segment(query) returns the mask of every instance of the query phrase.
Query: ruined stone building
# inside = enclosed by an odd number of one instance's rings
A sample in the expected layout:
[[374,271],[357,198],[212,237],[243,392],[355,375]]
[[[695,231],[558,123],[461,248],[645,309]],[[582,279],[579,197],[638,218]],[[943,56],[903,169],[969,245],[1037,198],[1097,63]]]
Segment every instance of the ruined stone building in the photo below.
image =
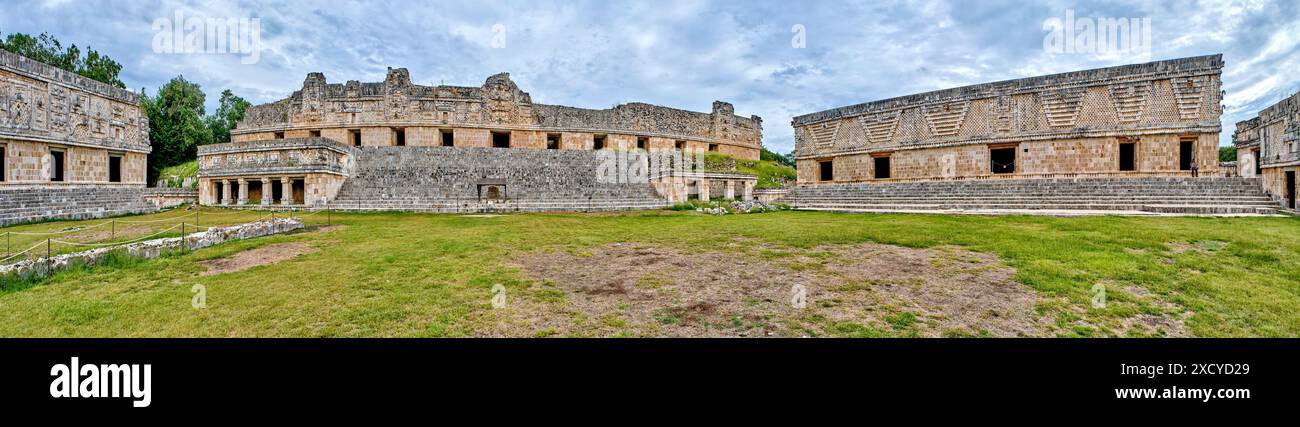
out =
[[[1209,179],[1218,173],[1222,55],[1211,55],[1056,74],[934,91],[832,109],[793,118],[799,186],[789,196],[798,207],[837,209],[1046,209],[1178,211],[1196,213],[1253,213],[1269,205],[1247,190],[1241,199],[1220,199],[1221,193],[1251,186],[1249,182]],[[1202,180],[1189,181],[1196,163]]]
[[148,122],[136,94],[5,51],[0,50],[0,226],[43,219],[86,218],[149,211],[153,208],[140,197],[145,186],[147,157],[151,149],[148,134]]
[[1300,191],[1296,176],[1300,169],[1300,92],[1261,111],[1257,117],[1236,123],[1236,130],[1233,136],[1238,155],[1239,174],[1248,177],[1259,177],[1264,190],[1288,209],[1297,209],[1297,195]]
[[721,194],[744,197],[754,185],[754,176],[703,174],[688,175],[678,192],[645,180],[603,180],[598,178],[603,152],[714,152],[745,159],[758,159],[761,145],[761,118],[735,116],[732,104],[716,101],[708,114],[638,103],[597,110],[534,103],[505,73],[490,76],[481,87],[413,85],[406,69],[390,69],[384,83],[329,83],[321,72],[308,74],[302,88],[281,101],[250,107],[232,134],[232,143],[200,147],[200,203],[326,206],[339,209],[402,209],[432,211],[476,211],[487,202],[502,202],[521,210],[629,208],[659,206],[689,194],[705,197]]

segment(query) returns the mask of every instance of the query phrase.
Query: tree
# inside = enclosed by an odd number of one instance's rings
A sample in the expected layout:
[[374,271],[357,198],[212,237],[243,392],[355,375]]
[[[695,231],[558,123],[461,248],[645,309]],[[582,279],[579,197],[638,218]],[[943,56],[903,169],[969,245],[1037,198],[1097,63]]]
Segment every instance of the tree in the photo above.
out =
[[773,161],[786,166],[795,167],[795,164],[791,157],[783,155],[770,151],[765,148],[762,148],[760,154],[760,160]]
[[243,98],[235,95],[228,89],[222,92],[218,109],[215,114],[205,118],[205,124],[212,135],[211,143],[225,143],[231,141],[230,132],[244,117],[245,111],[251,104]]
[[1230,146],[1228,147],[1220,147],[1219,151],[1219,155],[1220,161],[1225,162],[1237,161],[1237,151],[1236,147]]
[[204,115],[205,95],[197,84],[185,80],[183,76],[178,76],[163,86],[155,97],[142,96],[145,112],[149,118],[151,143],[153,150],[149,156],[149,182],[153,182],[161,169],[193,160],[197,157],[197,146],[211,143],[213,137]]
[[14,32],[0,41],[0,48],[55,67],[78,74],[91,79],[121,88],[126,88],[119,76],[122,66],[106,55],[102,55],[93,49],[88,48],[83,59],[80,49],[74,44],[65,49],[57,39],[47,33],[43,33],[36,37]]

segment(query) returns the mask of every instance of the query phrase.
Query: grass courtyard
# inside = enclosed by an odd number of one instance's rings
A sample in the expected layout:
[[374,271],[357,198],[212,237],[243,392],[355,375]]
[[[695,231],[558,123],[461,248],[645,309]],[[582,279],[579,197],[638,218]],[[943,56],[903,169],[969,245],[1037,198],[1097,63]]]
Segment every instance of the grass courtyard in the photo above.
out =
[[[970,337],[991,336],[1103,336],[1300,337],[1300,218],[1041,217],[1021,216],[862,215],[796,211],[713,217],[692,212],[646,211],[594,214],[447,215],[400,213],[332,214],[329,227],[323,214],[307,218],[309,228],[301,232],[242,241],[153,260],[118,259],[108,265],[65,272],[38,282],[7,282],[0,286],[0,337],[111,336],[253,337],[666,336]],[[52,222],[0,229],[31,232],[72,229],[105,221]],[[203,226],[252,220],[265,213],[212,211]],[[175,211],[120,219],[146,221],[185,214]],[[202,289],[206,307],[194,308],[195,289]]]

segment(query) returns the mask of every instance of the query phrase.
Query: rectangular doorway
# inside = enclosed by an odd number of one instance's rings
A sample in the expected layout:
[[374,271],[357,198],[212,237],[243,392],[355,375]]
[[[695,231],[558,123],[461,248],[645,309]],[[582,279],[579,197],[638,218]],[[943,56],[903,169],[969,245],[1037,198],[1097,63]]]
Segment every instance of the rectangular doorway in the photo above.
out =
[[1008,174],[1016,172],[1016,147],[990,149],[990,160],[991,172],[995,174]]
[[874,160],[874,177],[877,179],[889,179],[891,175],[890,164],[890,157],[876,157]]
[[819,168],[819,180],[825,182],[829,182],[834,180],[833,160],[827,160],[818,162]]
[[1136,171],[1135,154],[1135,143],[1120,143],[1119,162],[1119,171]]
[[1296,192],[1296,171],[1288,171],[1286,174],[1286,183],[1284,191],[1285,193],[1286,205],[1288,209],[1296,209],[1297,204],[1296,201],[1297,197]]
[[1180,140],[1179,163],[1179,170],[1191,170],[1191,165],[1193,158],[1193,154],[1194,140]]
[[61,151],[51,151],[50,153],[52,162],[49,179],[50,181],[61,182],[65,180],[65,152]]
[[510,148],[511,138],[511,134],[508,132],[492,132],[491,136],[492,140],[492,147],[497,148]]

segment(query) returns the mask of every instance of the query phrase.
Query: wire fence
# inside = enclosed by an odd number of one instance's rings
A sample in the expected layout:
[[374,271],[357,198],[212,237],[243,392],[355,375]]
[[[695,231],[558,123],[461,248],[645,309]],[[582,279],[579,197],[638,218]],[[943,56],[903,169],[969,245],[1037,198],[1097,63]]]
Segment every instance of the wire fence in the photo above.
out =
[[182,214],[156,217],[149,219],[112,219],[88,225],[73,225],[54,230],[36,230],[40,227],[56,226],[67,223],[54,223],[19,226],[23,231],[0,231],[0,238],[4,245],[4,251],[0,256],[0,266],[27,260],[34,260],[44,256],[47,260],[54,256],[88,249],[113,247],[131,244],[157,238],[178,237],[185,238],[188,234],[217,228],[280,218],[295,218],[305,222],[332,223],[332,214],[327,210],[303,211],[286,210],[282,211],[242,210],[216,211],[205,211],[200,208],[182,210]]

